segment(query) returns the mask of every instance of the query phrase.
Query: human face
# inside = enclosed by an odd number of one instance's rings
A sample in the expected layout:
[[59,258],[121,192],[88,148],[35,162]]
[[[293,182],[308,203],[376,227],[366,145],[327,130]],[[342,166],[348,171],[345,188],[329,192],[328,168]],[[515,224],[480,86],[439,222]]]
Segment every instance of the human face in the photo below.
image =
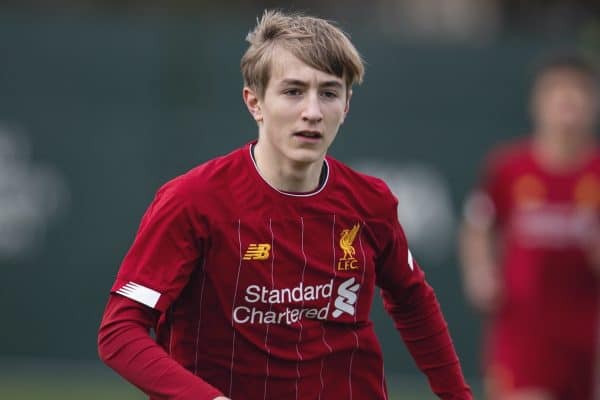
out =
[[260,96],[248,88],[244,88],[244,99],[249,109],[259,126],[259,144],[273,162],[298,165],[318,163],[322,162],[344,119],[349,107],[349,96],[345,81],[341,78],[316,69],[306,64],[289,52],[280,48],[275,48],[272,56],[271,77],[265,89],[264,95]]
[[578,72],[566,69],[558,69],[548,72],[539,79],[534,89],[533,100],[533,109],[534,117],[539,130],[549,133],[553,132],[571,135],[588,135],[593,129],[597,120],[598,99],[594,88],[590,86],[590,81]]

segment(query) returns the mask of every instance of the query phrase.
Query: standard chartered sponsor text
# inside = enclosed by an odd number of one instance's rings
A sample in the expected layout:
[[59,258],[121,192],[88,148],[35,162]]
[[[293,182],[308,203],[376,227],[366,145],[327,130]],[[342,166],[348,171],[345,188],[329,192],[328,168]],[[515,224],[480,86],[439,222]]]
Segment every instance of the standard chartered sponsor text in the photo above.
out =
[[295,303],[301,305],[306,301],[312,301],[331,298],[333,289],[333,279],[326,284],[306,285],[302,283],[292,288],[271,289],[264,286],[254,285],[247,286],[244,299],[249,305],[241,305],[234,308],[233,313],[234,322],[244,324],[291,324],[299,321],[303,318],[325,320],[329,314],[330,302],[329,300],[325,306],[318,308],[287,307],[283,310],[279,309],[276,311],[265,309],[265,307],[256,307],[252,304],[259,304],[270,305]]

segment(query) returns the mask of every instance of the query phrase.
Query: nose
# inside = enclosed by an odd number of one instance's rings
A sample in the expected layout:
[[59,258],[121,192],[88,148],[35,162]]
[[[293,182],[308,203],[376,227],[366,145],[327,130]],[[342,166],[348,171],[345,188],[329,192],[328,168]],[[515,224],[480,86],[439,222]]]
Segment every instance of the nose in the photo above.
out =
[[313,123],[322,121],[323,116],[320,101],[318,94],[312,93],[306,97],[305,106],[302,113],[302,120]]

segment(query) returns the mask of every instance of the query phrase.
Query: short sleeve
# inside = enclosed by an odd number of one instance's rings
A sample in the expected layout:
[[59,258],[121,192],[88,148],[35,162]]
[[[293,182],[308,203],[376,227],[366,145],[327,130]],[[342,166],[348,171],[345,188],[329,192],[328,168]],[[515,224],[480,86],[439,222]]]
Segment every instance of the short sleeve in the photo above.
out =
[[494,225],[503,220],[505,214],[506,202],[503,195],[502,160],[502,155],[495,153],[491,153],[484,161],[481,174],[477,184],[467,197],[464,207],[464,216],[467,222],[476,226],[489,227]]
[[116,293],[155,309],[163,311],[176,299],[187,284],[192,273],[197,266],[201,257],[201,244],[206,237],[205,223],[191,208],[188,194],[181,187],[180,182],[175,180],[162,187],[143,217],[134,241],[120,267],[112,292]]

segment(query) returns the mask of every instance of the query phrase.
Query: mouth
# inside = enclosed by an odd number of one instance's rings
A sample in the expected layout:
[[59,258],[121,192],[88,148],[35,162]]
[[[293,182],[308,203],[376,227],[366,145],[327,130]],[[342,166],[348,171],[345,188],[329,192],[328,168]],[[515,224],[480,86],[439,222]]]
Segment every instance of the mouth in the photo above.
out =
[[322,133],[318,131],[313,131],[308,130],[304,131],[299,131],[294,133],[293,136],[304,139],[311,140],[318,140],[323,138],[323,137]]

